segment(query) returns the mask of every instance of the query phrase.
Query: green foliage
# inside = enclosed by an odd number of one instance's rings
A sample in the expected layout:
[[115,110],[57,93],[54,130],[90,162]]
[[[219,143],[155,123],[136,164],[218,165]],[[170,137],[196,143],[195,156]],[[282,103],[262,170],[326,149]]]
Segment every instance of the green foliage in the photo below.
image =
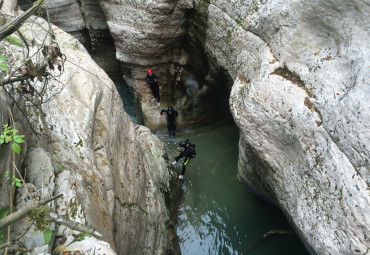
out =
[[52,235],[56,233],[56,230],[51,230],[49,227],[49,222],[45,219],[45,215],[51,210],[51,208],[45,205],[38,208],[32,210],[31,214],[28,217],[31,222],[35,225],[35,230],[43,231],[43,235],[45,244],[49,244],[51,240],[52,236]]
[[90,237],[91,235],[87,233],[83,233],[85,234],[80,234],[77,238],[78,241],[81,241],[85,239],[86,237]]
[[4,71],[7,71],[8,69],[8,67],[6,63],[4,63],[6,60],[6,58],[0,55],[0,69]]
[[0,134],[0,144],[7,143],[5,144],[12,142],[12,150],[16,153],[20,153],[21,149],[19,143],[23,143],[24,141],[23,139],[24,135],[17,135],[18,131],[18,130],[12,128],[6,124],[4,124],[4,130],[3,134]]
[[[40,9],[38,10],[36,11],[38,12],[36,12],[38,16],[43,16],[44,12]],[[33,2],[33,6],[38,5],[43,2],[40,0],[36,0],[38,1]]]
[[44,230],[43,233],[44,240],[45,244],[49,244],[51,240],[52,236],[52,235],[56,233],[56,230],[52,230],[48,228]]
[[[9,206],[5,206],[7,207],[0,208],[0,220],[1,220],[6,217],[9,211]],[[3,236],[3,231],[4,230],[0,229],[0,244],[2,244]]]
[[[22,187],[22,180],[17,178],[13,175],[12,180],[12,186],[16,185],[18,187]],[[10,171],[6,171],[5,173],[5,177],[8,181],[10,179],[9,172]]]
[[38,1],[33,2],[33,6],[40,4],[40,0],[36,0]]
[[4,40],[9,42],[9,43],[13,44],[17,46],[23,46],[22,43],[22,41],[18,38],[10,35],[6,37],[5,36]]
[[59,161],[58,166],[57,172],[59,173],[63,171],[64,167]]
[[45,220],[45,216],[51,209],[51,208],[45,205],[38,208],[32,210],[31,214],[28,217],[31,222],[35,225],[36,230],[39,230],[43,232],[48,229],[49,229],[49,222]]

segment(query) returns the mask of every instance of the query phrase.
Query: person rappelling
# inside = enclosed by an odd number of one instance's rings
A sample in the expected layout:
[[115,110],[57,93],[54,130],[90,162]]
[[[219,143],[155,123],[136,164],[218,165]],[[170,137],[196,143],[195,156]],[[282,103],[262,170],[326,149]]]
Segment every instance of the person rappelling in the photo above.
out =
[[158,80],[156,74],[153,73],[152,69],[148,69],[147,72],[146,79],[148,84],[149,84],[153,95],[152,102],[156,100],[158,101],[158,107],[160,106],[160,102],[159,85]]
[[159,116],[157,117],[160,119],[162,118],[162,114],[165,113],[166,113],[167,117],[167,126],[169,134],[169,137],[170,141],[173,140],[175,140],[176,136],[176,117],[178,116],[178,112],[175,110],[174,110],[172,106],[170,106],[166,109],[162,109]]

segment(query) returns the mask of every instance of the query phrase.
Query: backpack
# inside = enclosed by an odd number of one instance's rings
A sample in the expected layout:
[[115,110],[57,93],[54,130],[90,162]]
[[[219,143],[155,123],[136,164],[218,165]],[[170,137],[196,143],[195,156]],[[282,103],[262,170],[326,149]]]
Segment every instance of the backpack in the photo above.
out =
[[195,144],[191,144],[191,151],[190,158],[194,158],[196,155]]

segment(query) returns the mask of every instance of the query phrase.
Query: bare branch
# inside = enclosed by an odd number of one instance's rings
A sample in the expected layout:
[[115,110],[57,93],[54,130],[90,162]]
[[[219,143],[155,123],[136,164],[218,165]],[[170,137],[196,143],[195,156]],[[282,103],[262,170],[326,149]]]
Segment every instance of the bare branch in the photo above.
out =
[[12,224],[25,217],[32,212],[32,210],[37,208],[50,202],[58,198],[63,196],[63,194],[60,194],[47,200],[40,201],[26,206],[11,214],[1,220],[0,221],[0,229],[4,229],[6,227],[11,225]]
[[20,37],[24,44],[25,46],[26,44],[27,50],[27,57],[29,57],[29,52],[30,52],[28,43],[27,42],[22,33],[18,30],[17,29],[17,33],[19,37]]
[[28,80],[30,77],[30,75],[26,74],[26,75],[19,77],[8,79],[4,81],[0,81],[0,86],[4,86],[4,85],[16,82]]
[[46,0],[39,0],[37,4],[30,8],[29,9],[19,16],[8,22],[2,26],[0,28],[0,40],[10,35],[16,31],[25,21],[37,11]]
[[71,229],[76,230],[80,232],[86,233],[92,235],[97,238],[99,239],[103,237],[103,235],[93,229],[89,227],[63,217],[55,213],[49,212],[45,217],[47,221],[51,221],[57,223],[55,224],[63,225]]

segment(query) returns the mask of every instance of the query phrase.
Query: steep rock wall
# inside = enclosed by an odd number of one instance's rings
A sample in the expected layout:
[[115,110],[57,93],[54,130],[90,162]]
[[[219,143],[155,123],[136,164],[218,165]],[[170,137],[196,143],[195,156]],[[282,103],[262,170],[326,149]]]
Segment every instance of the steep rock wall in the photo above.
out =
[[[122,79],[122,73],[120,65],[115,56],[115,46],[112,38],[110,34],[105,16],[99,4],[98,0],[52,0],[47,1],[47,5],[50,21],[57,26],[73,36],[81,42],[101,68],[105,70],[111,78],[117,80]],[[25,0],[19,0],[19,4],[23,11],[33,6],[31,1]],[[42,16],[46,16],[46,7],[42,15]]]
[[[108,24],[118,47],[117,57],[127,68],[127,80],[143,98],[142,108],[148,116],[145,124],[155,131],[159,124],[155,119],[155,107],[145,102],[151,97],[149,88],[145,86],[145,68],[154,66],[160,77],[165,77],[168,72],[174,80],[181,79],[181,68],[170,71],[171,63],[180,63],[194,67],[205,67],[208,73],[204,82],[213,83],[218,73],[224,75],[227,86],[233,80],[230,105],[235,120],[241,132],[239,170],[240,181],[275,200],[283,210],[304,241],[318,254],[340,254],[367,253],[370,246],[368,240],[370,220],[366,211],[369,205],[369,105],[366,97],[369,93],[369,35],[367,14],[369,10],[369,3],[365,1],[279,1],[257,0],[236,1],[212,0],[208,2],[196,1],[179,9],[171,7],[184,2],[172,2],[152,1],[144,4],[139,1],[121,2],[101,1],[109,18]],[[178,38],[184,38],[182,32],[170,35],[166,32],[181,29],[181,24],[186,24],[189,41],[182,46],[190,52],[179,49]],[[172,84],[171,88],[160,87],[164,95],[170,91],[182,100],[189,100],[187,96],[178,92],[181,88]],[[176,11],[186,11],[186,21],[173,18],[182,16]],[[206,99],[213,96],[203,90]],[[200,61],[198,57],[206,56],[206,61]],[[179,102],[179,110],[187,108]]]
[[[369,220],[366,209],[369,205],[369,105],[365,97],[369,94],[369,36],[368,23],[369,3],[365,1],[274,1],[262,0],[228,1],[218,0],[214,1],[170,1],[101,1],[113,37],[117,47],[117,57],[124,67],[126,80],[143,101],[144,123],[154,131],[165,126],[156,119],[158,108],[150,101],[151,93],[144,80],[146,68],[151,67],[159,75],[164,105],[173,104],[181,110],[187,108],[190,114],[204,99],[213,98],[211,86],[203,86],[199,91],[201,96],[193,100],[184,91],[184,85],[177,81],[182,79],[184,67],[207,68],[204,84],[212,84],[218,79],[215,74],[222,73],[228,86],[233,80],[230,104],[232,112],[241,132],[239,166],[239,177],[242,182],[276,201],[313,252],[321,254],[348,254],[368,252]],[[190,118],[183,120],[179,118],[179,124],[190,124]],[[200,121],[197,114],[188,115]]]
[[369,50],[366,41],[370,38],[365,14],[369,9],[369,5],[362,1],[349,2],[319,1],[315,2],[305,1],[251,1],[237,2],[211,1],[208,8],[208,26],[205,47],[214,63],[226,68],[235,81],[232,90],[230,104],[232,112],[241,133],[239,169],[239,176],[242,182],[275,199],[306,242],[318,254],[340,254],[367,253],[370,246],[366,237],[369,233],[369,219],[365,209],[369,206],[369,134],[369,105],[365,95],[369,94],[368,73],[365,68],[369,65]]
[[[194,65],[193,61],[202,62],[205,58],[203,50],[192,53],[186,51],[185,47],[188,29],[187,18],[197,14],[190,11],[195,7],[193,1],[186,0],[170,1],[127,1],[123,0],[117,1],[101,0],[101,5],[107,18],[110,31],[114,39],[117,50],[117,58],[122,64],[125,79],[128,84],[136,93],[139,99],[144,125],[148,127],[153,131],[164,128],[166,124],[164,120],[158,120],[158,115],[162,107],[166,108],[171,105],[180,112],[177,122],[177,126],[197,126],[214,120],[218,109],[213,90],[209,87],[204,85],[206,72],[201,67],[205,64]],[[151,102],[153,95],[145,79],[147,68],[153,69],[159,79],[161,102],[161,107],[157,106],[157,101]],[[194,89],[187,89],[187,77],[194,77],[199,85]],[[197,56],[190,59],[190,55]]]
[[[32,186],[37,196],[43,198],[62,193],[65,196],[54,205],[58,213],[83,224],[87,224],[103,234],[105,243],[89,238],[85,242],[71,244],[73,231],[65,227],[57,227],[58,235],[66,235],[67,241],[63,245],[87,254],[115,254],[114,250],[119,254],[161,254],[177,251],[173,244],[175,234],[168,210],[171,201],[169,164],[163,145],[146,127],[135,126],[123,109],[122,102],[113,83],[103,71],[95,63],[81,44],[75,39],[56,27],[52,27],[57,41],[66,60],[63,73],[56,82],[50,85],[49,95],[60,90],[56,97],[42,106],[45,116],[32,107],[27,107],[27,113],[37,132],[42,135],[37,139],[25,119],[14,104],[10,104],[15,121],[20,123],[20,130],[25,134],[26,142],[22,148],[26,161],[19,160],[20,169],[25,169],[27,186]],[[31,18],[32,23],[27,23],[21,28],[27,38],[33,38],[37,42],[44,41],[46,23],[41,18]],[[2,91],[0,99],[1,111],[0,124],[9,123],[9,114],[5,106],[5,101],[12,102]],[[21,53],[21,48],[2,41],[1,54],[7,54],[9,61],[15,52]],[[39,254],[39,243],[34,240],[41,236],[25,237],[23,241],[31,248],[36,247],[33,254]],[[30,201],[23,188],[17,191],[17,207]],[[1,155],[0,166],[4,166],[4,162],[9,165],[9,157],[5,158]],[[1,190],[6,189],[6,180],[1,178]],[[1,145],[0,150],[9,152],[9,146]],[[14,227],[14,235],[21,232],[22,228]],[[59,252],[67,251],[62,247],[58,247]],[[21,99],[18,104],[25,107]],[[1,198],[1,207],[5,204]],[[3,168],[0,173],[3,177]],[[31,51],[36,50],[30,46]]]

